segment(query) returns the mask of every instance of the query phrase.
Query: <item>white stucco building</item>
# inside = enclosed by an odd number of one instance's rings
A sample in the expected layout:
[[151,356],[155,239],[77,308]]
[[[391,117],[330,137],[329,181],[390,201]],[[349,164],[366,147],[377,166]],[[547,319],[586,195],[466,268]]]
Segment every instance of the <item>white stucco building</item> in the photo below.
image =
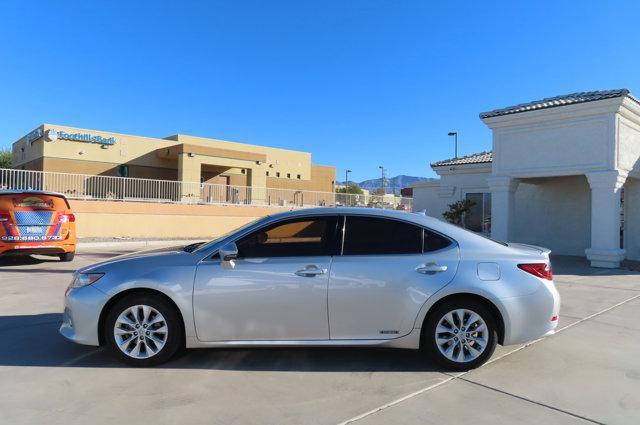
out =
[[594,267],[618,267],[623,258],[640,260],[640,102],[625,89],[569,94],[481,113],[480,118],[493,132],[492,151],[436,162],[430,165],[440,177],[439,181],[414,184],[414,210],[426,209],[427,214],[440,218],[452,202],[471,198],[475,203],[472,213],[466,220],[467,227],[490,234],[494,239],[533,244],[548,247],[557,254],[586,256]]

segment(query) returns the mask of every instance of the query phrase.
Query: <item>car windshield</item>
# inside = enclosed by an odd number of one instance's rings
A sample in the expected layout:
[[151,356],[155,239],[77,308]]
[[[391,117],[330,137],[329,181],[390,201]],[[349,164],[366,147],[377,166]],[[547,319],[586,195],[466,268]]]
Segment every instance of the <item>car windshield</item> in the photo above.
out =
[[195,253],[207,250],[210,247],[229,236],[235,233],[243,230],[260,222],[265,221],[269,218],[269,216],[265,216],[252,221],[242,226],[224,234],[211,241],[204,243],[192,250],[187,252],[195,252]]

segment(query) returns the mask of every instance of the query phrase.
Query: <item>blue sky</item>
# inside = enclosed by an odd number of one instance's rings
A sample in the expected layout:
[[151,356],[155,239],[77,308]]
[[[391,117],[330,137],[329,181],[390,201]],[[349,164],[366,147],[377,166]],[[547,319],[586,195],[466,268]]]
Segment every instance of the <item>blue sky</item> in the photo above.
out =
[[453,156],[453,147],[447,131],[458,130],[462,155],[491,148],[491,133],[478,118],[479,112],[539,98],[578,91],[626,87],[640,95],[640,46],[638,42],[639,2],[567,1],[506,2],[337,0],[251,1],[21,1],[3,1],[0,7],[0,146],[4,148],[42,122],[157,137],[180,133],[309,151],[314,162],[336,166],[340,181],[346,167],[353,169],[351,179],[358,181],[379,176],[378,165],[384,165],[392,176],[399,174],[433,176],[429,162]]

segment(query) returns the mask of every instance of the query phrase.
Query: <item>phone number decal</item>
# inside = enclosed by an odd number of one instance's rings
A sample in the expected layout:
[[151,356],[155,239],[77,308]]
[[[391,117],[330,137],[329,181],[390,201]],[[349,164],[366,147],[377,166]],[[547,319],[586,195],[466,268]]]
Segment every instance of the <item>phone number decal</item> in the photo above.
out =
[[0,236],[0,240],[5,241],[13,241],[17,242],[32,241],[57,241],[62,240],[62,237],[57,235],[49,236],[40,236],[34,235],[32,236]]

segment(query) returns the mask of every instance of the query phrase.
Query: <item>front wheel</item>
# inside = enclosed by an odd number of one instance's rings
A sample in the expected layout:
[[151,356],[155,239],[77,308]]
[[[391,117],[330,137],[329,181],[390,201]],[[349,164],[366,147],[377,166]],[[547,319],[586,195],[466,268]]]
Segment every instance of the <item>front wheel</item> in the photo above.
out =
[[182,328],[179,315],[174,306],[161,297],[153,294],[133,294],[124,298],[116,303],[108,313],[103,332],[106,337],[108,347],[113,354],[122,361],[130,365],[143,367],[156,365],[167,361],[180,349],[183,336]]
[[430,357],[448,370],[457,371],[464,371],[476,368],[485,363],[493,354],[498,339],[496,321],[490,311],[484,304],[473,299],[460,299],[446,302],[439,306],[429,315],[423,335],[423,346]]

